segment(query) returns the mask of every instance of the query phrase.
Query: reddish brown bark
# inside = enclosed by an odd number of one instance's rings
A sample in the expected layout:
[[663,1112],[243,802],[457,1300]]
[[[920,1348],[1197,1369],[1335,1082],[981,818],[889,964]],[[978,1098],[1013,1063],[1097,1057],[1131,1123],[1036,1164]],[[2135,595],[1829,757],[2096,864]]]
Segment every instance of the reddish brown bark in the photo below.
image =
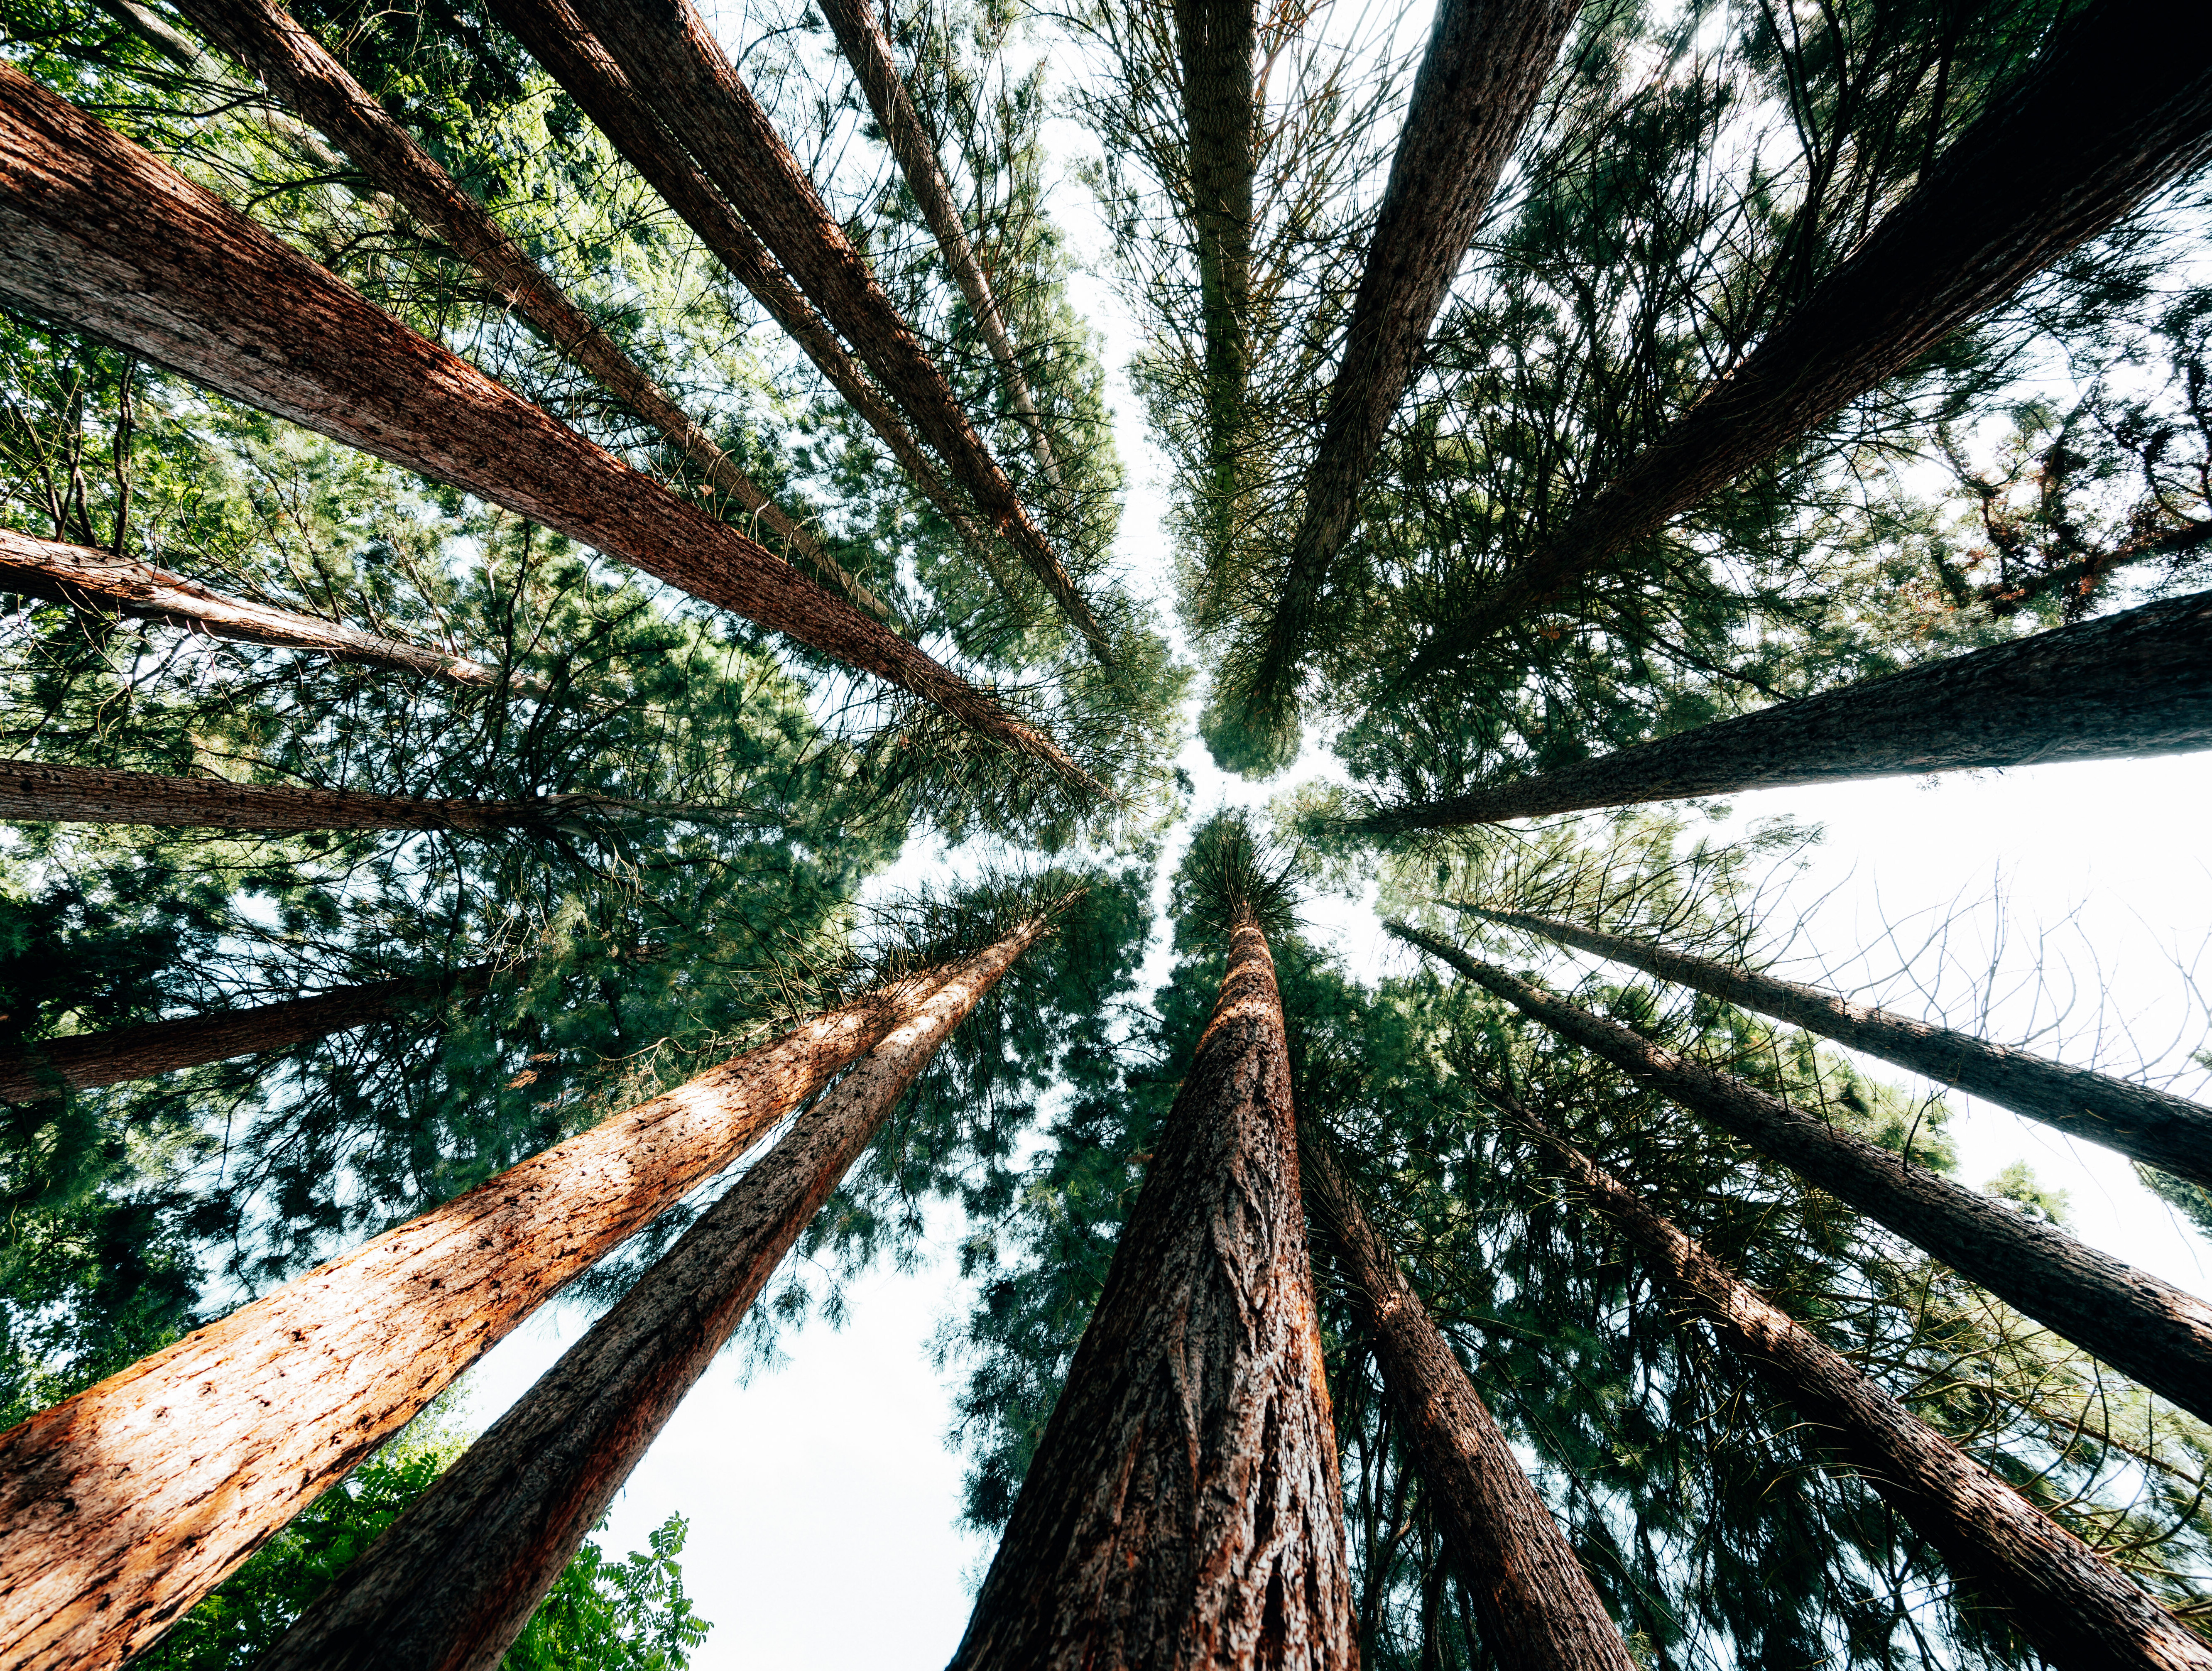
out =
[[1508,1671],[1634,1671],[1637,1663],[1565,1537],[1511,1452],[1506,1437],[1365,1213],[1333,1156],[1310,1143],[1300,1153],[1304,1188],[1316,1227],[1338,1252],[1354,1307],[1371,1337],[1398,1420],[1480,1623],[1482,1644]]
[[1357,1661],[1336,1455],[1304,1232],[1296,1136],[1280,1003],[1263,933],[1249,921],[1235,931],[1222,991],[1162,1132],[1147,1176],[953,1663],[957,1671],[1044,1671],[1044,1668],[1352,1668]]
[[683,1398],[726,1341],[777,1266],[946,1036],[1047,926],[1041,918],[960,966],[792,1128],[609,1313],[352,1565],[256,1668],[264,1671],[492,1671]]
[[1603,933],[1528,913],[1482,911],[1476,914],[1634,967],[1799,1026],[2212,1188],[2212,1109],[2154,1089],[2059,1064],[1966,1034],[1849,1000],[1814,987],[1674,951],[1651,942]]
[[1694,1062],[1403,924],[1389,924],[1391,933],[1420,947],[1563,1036],[1620,1067],[1949,1266],[2025,1314],[2192,1413],[2212,1420],[2212,1305],[1991,1198],[1911,1163],[1735,1077]]
[[93,1669],[112,1667],[139,1650],[566,1283],[737,1157],[836,1073],[872,1048],[943,980],[942,970],[831,1012],[549,1151],[0,1435],[0,1664]]
[[2011,298],[2030,277],[2111,227],[2158,189],[2212,158],[2212,16],[2197,0],[2096,0],[2052,36],[2032,67],[1995,94],[1901,204],[1742,361],[1571,519],[1559,535],[1423,648],[1410,670],[1414,678],[1464,654],[1502,626],[1558,599],[1576,577],[1604,566],[1698,502],[1797,441],[1858,397],[1903,373],[1973,319]]
[[112,340],[228,395],[486,498],[934,702],[996,741],[1045,762],[1080,788],[1102,790],[1053,744],[920,650],[808,580],[757,543],[679,499],[438,345],[428,342],[134,144],[4,64],[0,66],[0,299]]
[[2201,1671],[2212,1667],[2212,1649],[2156,1603],[2135,1582],[2048,1517],[1739,1279],[1626,1187],[1510,1101],[1501,1099],[1514,1118],[1553,1154],[1589,1202],[1641,1250],[1661,1280],[1711,1322],[1724,1342],[1754,1362],[1811,1423],[1816,1436],[1941,1551],[1954,1575],[1972,1583],[2036,1648],[2059,1666]]

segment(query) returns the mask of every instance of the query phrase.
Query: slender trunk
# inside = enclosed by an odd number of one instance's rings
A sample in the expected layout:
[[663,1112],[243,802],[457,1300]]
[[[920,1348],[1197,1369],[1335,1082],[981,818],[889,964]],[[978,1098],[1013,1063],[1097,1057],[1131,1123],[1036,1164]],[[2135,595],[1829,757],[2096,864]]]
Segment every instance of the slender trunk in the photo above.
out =
[[1711,1322],[1723,1341],[1757,1364],[1819,1431],[1818,1437],[1940,1551],[1952,1571],[2004,1609],[2010,1624],[2057,1666],[2202,1671],[2212,1667],[2212,1650],[2118,1570],[2059,1526],[1738,1278],[1616,1178],[1601,1169],[1506,1097],[1508,1113],[1554,1156],[1590,1203],[1641,1251],[1663,1282]]
[[581,1340],[351,1565],[256,1668],[261,1671],[492,1671],[686,1394],[733,1333],[759,1291],[940,1043],[1047,926],[1041,917],[961,966],[811,1109]]
[[953,1663],[957,1671],[1030,1671],[1110,1664],[1131,1671],[1190,1668],[1352,1668],[1357,1660],[1340,1486],[1301,1209],[1297,1143],[1280,1001],[1264,935],[1249,921],[1235,930],[1221,993],[1158,1139],[1154,1158]]
[[[229,82],[225,68],[200,47],[137,0],[94,0],[94,3],[190,76],[222,88]],[[284,113],[264,107],[252,113],[269,133],[299,150],[326,174],[343,173],[346,164],[313,132]]]
[[1811,987],[1671,951],[1649,941],[1614,935],[1526,913],[1480,910],[1475,914],[1561,942],[1776,1018],[2212,1188],[2212,1110],[2170,1094],[2073,1067],[1844,999]]
[[732,1161],[838,1072],[873,1048],[945,978],[941,970],[822,1014],[776,1040],[551,1149],[409,1224],[390,1231],[0,1436],[0,1664],[104,1671],[144,1646],[568,1280]]
[[1392,933],[1445,961],[1459,972],[1572,1042],[1613,1063],[1947,1264],[2020,1310],[2198,1417],[2212,1420],[2212,1305],[1989,1197],[1919,1167],[1746,1082],[1682,1057],[1403,924],[1390,924]]
[[1637,1663],[1566,1539],[1511,1452],[1507,1439],[1365,1213],[1332,1154],[1310,1141],[1300,1151],[1304,1185],[1314,1220],[1339,1255],[1355,1308],[1370,1335],[1396,1413],[1462,1583],[1480,1619],[1482,1642],[1508,1671],[1632,1671]]
[[656,112],[915,423],[998,532],[1008,538],[1103,663],[1111,661],[1110,640],[962,409],[948,384],[826,207],[689,0],[570,0],[571,9],[620,65],[633,88],[653,88]]
[[2212,17],[2197,0],[2097,0],[2052,35],[2032,67],[1995,95],[1898,206],[1760,343],[1567,522],[1561,533],[1422,650],[1410,670],[1414,678],[1468,652],[1498,628],[1554,601],[1576,577],[1603,567],[1729,482],[1791,447],[1852,401],[1905,371],[1968,322],[2011,298],[2033,276],[2108,228],[2160,187],[2212,158]]
[[1711,724],[1585,762],[1442,800],[1384,808],[1357,826],[1376,836],[1807,783],[2195,750],[2212,745],[2212,592],[2154,603],[2094,622],[2064,627]]
[[918,649],[817,586],[747,537],[684,502],[440,346],[428,341],[133,143],[8,66],[0,64],[0,299],[99,335],[237,398],[466,490],[632,563],[658,578],[930,700],[1001,744],[1044,761],[1079,787],[1098,787],[1053,744]]
[[1224,554],[1234,539],[1241,490],[1239,464],[1250,369],[1249,311],[1257,113],[1254,62],[1257,46],[1256,0],[1176,0],[1173,9],[1188,144],[1188,171],[1204,333],[1202,374],[1206,418],[1208,520],[1216,552]]

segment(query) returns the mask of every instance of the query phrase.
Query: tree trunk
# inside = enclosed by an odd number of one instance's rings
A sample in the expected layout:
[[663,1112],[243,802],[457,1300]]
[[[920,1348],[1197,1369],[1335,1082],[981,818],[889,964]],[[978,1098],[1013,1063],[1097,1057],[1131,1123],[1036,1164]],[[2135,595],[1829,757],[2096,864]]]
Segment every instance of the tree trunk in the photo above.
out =
[[933,702],[1001,744],[1043,761],[1079,787],[1103,791],[1054,745],[922,652],[811,582],[746,536],[708,516],[397,320],[136,145],[5,65],[0,65],[0,299],[99,335],[237,398],[483,497]]
[[816,1017],[787,1034],[566,1142],[293,1282],[0,1436],[0,1664],[103,1671],[142,1649],[562,1285],[732,1160],[838,1072],[872,1048],[945,980],[940,970]]
[[2013,296],[2030,277],[2111,227],[2160,187],[2212,158],[2212,19],[2197,0],[2097,0],[2053,35],[2032,67],[1996,94],[1893,212],[1753,349],[1569,520],[1560,534],[1422,649],[1410,669],[1415,678],[1468,652],[1503,625],[1553,602],[1575,578],[1604,566],[1712,493],[1793,445],[1854,400],[1909,368],[1962,326]]
[[2212,592],[2157,602],[2094,622],[2064,627],[1711,724],[1595,759],[1445,799],[1383,808],[1356,826],[1376,836],[1779,787],[1875,777],[2190,751],[2212,746]]
[[1355,1308],[1370,1334],[1400,1424],[1480,1624],[1482,1642],[1507,1671],[1634,1671],[1636,1662],[1565,1537],[1513,1455],[1503,1432],[1366,1215],[1332,1154],[1310,1141],[1300,1151],[1304,1188],[1314,1221],[1339,1254]]
[[2212,1185],[2212,1110],[2171,1094],[2079,1069],[1836,996],[1820,989],[1672,951],[1650,942],[1607,933],[1526,913],[1479,910],[1475,914],[1573,946],[1776,1018],[2211,1188]]
[[1972,1583],[2035,1648],[2061,1668],[2141,1668],[2142,1671],[2208,1671],[2212,1649],[2156,1603],[2135,1582],[2048,1517],[1746,1284],[1612,1175],[1602,1170],[1508,1097],[1498,1098],[1506,1113],[1561,1162],[1568,1177],[1646,1258],[1660,1279],[1711,1323],[1724,1342],[1754,1362],[1818,1431],[1820,1438],[1941,1552],[1955,1576]]
[[1280,1003],[1264,935],[1249,920],[1235,930],[1221,993],[1158,1141],[1157,1151],[957,1652],[955,1671],[1114,1666],[1126,1671],[1194,1668],[1352,1668],[1357,1662],[1340,1484],[1301,1212],[1297,1142]]
[[942,1042],[1047,926],[1041,917],[961,966],[793,1127],[618,1303],[346,1571],[255,1668],[264,1671],[493,1671],[686,1393],[727,1341],[768,1279]]
[[1009,539],[1102,662],[1111,662],[1110,640],[962,409],[948,384],[826,207],[689,0],[571,0],[571,8],[623,70],[632,88],[653,88],[655,112],[913,420],[996,531]]
[[888,617],[887,607],[799,528],[678,404],[498,227],[486,210],[400,127],[301,23],[269,0],[184,0],[180,9],[202,32],[253,70],[279,97],[341,147],[379,191],[387,193],[477,271],[502,301],[659,432],[675,450],[693,462],[715,489],[729,495],[776,537],[787,558],[811,567],[873,616]]
[[1431,953],[1560,1035],[1619,1066],[1958,1271],[2021,1311],[2198,1417],[2212,1420],[2212,1305],[1989,1197],[1916,1165],[1730,1075],[1696,1063],[1402,924],[1389,924],[1390,932]]

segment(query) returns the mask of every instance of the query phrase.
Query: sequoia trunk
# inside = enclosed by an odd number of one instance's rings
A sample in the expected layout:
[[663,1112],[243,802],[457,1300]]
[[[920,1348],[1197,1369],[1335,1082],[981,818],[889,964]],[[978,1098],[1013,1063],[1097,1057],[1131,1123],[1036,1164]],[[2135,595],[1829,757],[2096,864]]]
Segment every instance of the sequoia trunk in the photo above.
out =
[[1390,932],[1438,957],[1463,975],[1570,1040],[1650,1084],[1669,1097],[1949,1265],[2011,1305],[2192,1413],[2212,1420],[2212,1305],[1989,1197],[1912,1164],[1735,1078],[1696,1063],[1401,923]]
[[1040,918],[960,966],[854,1067],[709,1210],[616,1306],[347,1570],[256,1668],[264,1671],[492,1671],[681,1401],[732,1334],[762,1287],[942,1042],[1047,926]]
[[1510,1450],[1506,1437],[1367,1217],[1332,1155],[1310,1143],[1300,1154],[1304,1188],[1316,1226],[1335,1249],[1345,1270],[1352,1304],[1369,1330],[1398,1419],[1463,1583],[1480,1618],[1482,1643],[1508,1671],[1634,1671],[1636,1662],[1568,1541]]
[[1257,36],[1255,0],[1176,0],[1173,9],[1188,145],[1188,173],[1200,292],[1208,503],[1201,513],[1212,544],[1222,550],[1234,537],[1240,486],[1238,464],[1250,369],[1249,322],[1257,120],[1255,65]]
[[1301,1212],[1297,1143],[1279,997],[1264,934],[1249,920],[1235,930],[1222,991],[1158,1141],[1156,1153],[953,1663],[957,1671],[1030,1671],[1110,1664],[1130,1671],[1192,1668],[1350,1668],[1357,1662],[1339,1480]]

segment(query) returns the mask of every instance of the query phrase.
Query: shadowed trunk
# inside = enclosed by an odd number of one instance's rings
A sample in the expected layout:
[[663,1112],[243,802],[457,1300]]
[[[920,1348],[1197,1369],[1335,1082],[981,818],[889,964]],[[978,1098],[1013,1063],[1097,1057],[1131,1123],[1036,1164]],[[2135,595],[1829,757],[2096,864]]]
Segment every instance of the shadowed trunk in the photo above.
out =
[[1221,992],[1169,1116],[1105,1282],[954,1660],[956,1671],[1045,1671],[1109,1664],[1129,1671],[1191,1668],[1350,1668],[1357,1663],[1340,1492],[1301,1208],[1296,1135],[1280,1002],[1264,935],[1249,920],[1235,930]]
[[866,995],[556,1146],[0,1435],[0,1664],[103,1671],[141,1649],[563,1285],[732,1160],[836,1073],[871,1049],[946,978],[942,970]]
[[1111,641],[961,407],[948,383],[875,279],[688,0],[571,0],[571,9],[621,67],[632,88],[652,88],[654,111],[920,429],[994,529],[1012,544],[1102,662],[1111,662]]
[[488,211],[398,125],[304,26],[270,0],[183,0],[179,9],[207,35],[249,67],[283,100],[342,148],[377,189],[390,195],[478,272],[503,302],[654,428],[719,491],[732,498],[776,537],[786,556],[821,574],[853,601],[880,618],[890,613],[884,605],[793,522],[717,444],[495,223]]
[[1563,1036],[1619,1066],[1958,1271],[2023,1313],[2200,1418],[2212,1420],[2212,1306],[2138,1268],[2124,1264],[2002,1202],[1919,1167],[1735,1077],[1696,1063],[1403,924],[1390,923],[1389,932],[1433,955]]
[[1316,1226],[1334,1246],[1346,1274],[1352,1303],[1371,1336],[1405,1441],[1412,1450],[1449,1550],[1480,1619],[1482,1643],[1507,1671],[1634,1671],[1636,1662],[1561,1530],[1513,1455],[1503,1432],[1366,1215],[1332,1154],[1311,1141],[1300,1150],[1304,1190]]
[[1559,1160],[1571,1182],[1640,1250],[1664,1284],[1711,1322],[1723,1341],[1756,1364],[1812,1425],[1816,1437],[1941,1552],[1954,1575],[1972,1583],[2037,1649],[2061,1668],[2138,1668],[2142,1671],[2203,1671],[2212,1667],[2212,1648],[2174,1619],[2129,1577],[2097,1554],[1739,1279],[1624,1185],[1506,1097],[1498,1099],[1511,1117]]
[[1659,945],[1524,913],[1474,910],[1480,916],[1559,941],[1776,1018],[2212,1188],[2212,1109],[2162,1091],[2069,1066],[1961,1033],[1850,1001],[1811,987],[1671,951]]
[[958,967],[731,1188],[589,1333],[355,1562],[257,1666],[256,1671],[493,1671],[686,1393],[730,1338],[761,1289],[945,1037],[1048,925],[1041,917]]
[[2110,228],[2154,191],[2212,158],[2212,16],[2197,0],[2097,0],[2051,36],[2033,66],[1994,96],[1897,207],[1753,350],[1569,520],[1559,535],[1423,648],[1410,670],[1414,678],[1467,653],[1502,626],[1553,603],[1576,577],[1603,567],[1714,492],[1792,446],[1854,400],[1909,368],[1966,324],[2013,296],[2029,278]]
[[1217,550],[1224,551],[1233,539],[1241,488],[1238,466],[1250,369],[1249,311],[1257,114],[1255,66],[1257,42],[1255,0],[1176,0],[1173,9],[1188,143],[1188,167],[1204,333],[1203,366],[1209,504],[1203,514]]
[[230,396],[485,498],[934,702],[988,737],[1045,762],[1078,787],[1099,788],[1053,744],[918,649],[810,581],[757,543],[681,500],[440,346],[423,338],[153,156],[7,65],[0,65],[0,299],[96,334]]
[[1382,835],[1799,784],[2196,750],[2212,745],[2212,592],[2157,602],[2096,621],[2051,630],[1685,732],[1595,759],[1441,800],[1385,808],[1358,823],[1359,829]]

